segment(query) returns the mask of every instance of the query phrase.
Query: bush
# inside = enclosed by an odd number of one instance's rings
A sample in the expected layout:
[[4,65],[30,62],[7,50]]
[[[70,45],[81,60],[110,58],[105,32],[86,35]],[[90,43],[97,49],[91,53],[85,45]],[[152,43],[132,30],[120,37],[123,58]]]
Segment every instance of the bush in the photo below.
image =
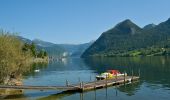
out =
[[18,39],[17,38],[15,35],[11,35],[7,32],[5,32],[1,31],[0,34],[0,83],[4,82],[4,81],[6,78],[11,76],[12,75],[14,76],[19,75],[26,71],[27,69],[28,71],[28,69],[25,64],[26,64],[27,60],[31,57],[31,53],[30,52],[24,53],[23,50],[23,43]]

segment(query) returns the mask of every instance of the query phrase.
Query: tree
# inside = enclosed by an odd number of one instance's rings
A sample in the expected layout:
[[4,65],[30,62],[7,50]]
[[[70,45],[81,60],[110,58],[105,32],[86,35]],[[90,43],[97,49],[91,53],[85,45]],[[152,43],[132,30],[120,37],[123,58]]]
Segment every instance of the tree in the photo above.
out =
[[[3,83],[5,79],[8,79],[6,78],[12,76],[10,75],[16,76],[21,74],[29,69],[26,65],[27,61],[31,56],[31,52],[26,51],[28,52],[27,53],[23,52],[23,44],[16,36],[12,35],[2,32],[1,34],[0,32],[0,83]],[[25,47],[24,50],[27,50]],[[27,46],[26,44],[25,46]]]
[[36,47],[34,43],[31,43],[30,48],[34,57],[38,56],[37,55]]

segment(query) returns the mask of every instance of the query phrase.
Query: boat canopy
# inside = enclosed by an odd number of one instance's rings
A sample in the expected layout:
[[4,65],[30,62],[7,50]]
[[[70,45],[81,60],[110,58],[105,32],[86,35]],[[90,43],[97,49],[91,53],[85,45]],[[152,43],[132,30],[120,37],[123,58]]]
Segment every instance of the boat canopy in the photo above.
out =
[[121,73],[117,70],[109,70],[106,72],[108,72],[114,75],[119,74]]

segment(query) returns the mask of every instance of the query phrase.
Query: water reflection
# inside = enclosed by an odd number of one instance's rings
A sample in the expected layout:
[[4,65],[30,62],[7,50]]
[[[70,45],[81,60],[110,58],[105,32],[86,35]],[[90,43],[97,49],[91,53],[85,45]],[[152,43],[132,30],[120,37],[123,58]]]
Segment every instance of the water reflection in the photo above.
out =
[[170,58],[168,57],[119,57],[117,58],[94,58],[84,59],[85,63],[91,68],[94,70],[97,70],[98,73],[100,73],[106,70],[111,69],[117,69],[123,72],[125,70],[129,75],[133,69],[134,75],[138,75],[139,68],[140,70],[141,78],[141,82],[145,81],[145,82],[153,84],[162,84],[162,86],[170,87],[170,78],[169,80],[170,74],[170,61],[169,63]]
[[24,95],[20,96],[22,98],[28,98],[42,100],[54,100],[52,99],[58,100],[56,99],[65,100],[92,100],[90,99],[97,100],[112,100],[113,98],[116,100],[120,100],[124,99],[129,100],[134,100],[139,99],[137,100],[148,99],[152,99],[153,96],[155,100],[156,100],[168,98],[170,95],[170,78],[169,80],[170,74],[170,58],[168,57],[122,57],[108,58],[104,58],[100,57],[102,58],[90,58],[86,59],[72,58],[67,59],[63,61],[58,61],[52,62],[47,65],[36,65],[35,69],[40,69],[40,73],[36,73],[33,71],[26,75],[26,80],[25,78],[24,83],[27,85],[65,85],[65,80],[68,79],[70,83],[74,84],[80,82],[78,81],[83,81],[88,82],[92,76],[92,79],[90,80],[94,80],[95,75],[110,69],[117,69],[122,72],[126,71],[130,76],[132,72],[133,69],[134,75],[138,75],[139,70],[140,68],[140,75],[141,77],[139,82],[136,82],[132,84],[127,84],[117,87],[110,87],[102,89],[81,93],[73,92],[49,91],[43,92],[39,91],[37,92],[29,91],[25,91]]
[[135,95],[135,93],[139,90],[140,86],[142,83],[137,81],[138,82],[134,82],[130,84],[126,84],[122,86],[118,87],[118,90],[122,92],[126,93],[126,95],[130,96]]
[[75,94],[77,92],[73,92],[66,91],[56,94],[54,94],[49,96],[37,99],[38,100],[50,100],[55,99],[56,100],[60,100],[64,97],[65,97]]

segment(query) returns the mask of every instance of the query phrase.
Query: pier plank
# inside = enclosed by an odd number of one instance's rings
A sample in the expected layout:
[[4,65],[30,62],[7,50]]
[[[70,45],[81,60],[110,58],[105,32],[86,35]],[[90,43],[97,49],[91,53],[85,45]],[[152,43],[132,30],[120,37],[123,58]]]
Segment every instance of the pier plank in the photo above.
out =
[[1,85],[0,84],[0,89],[24,89],[39,90],[50,90],[50,89],[54,90],[58,90],[69,91],[67,90],[76,91],[83,91],[95,89],[100,88],[111,86],[122,84],[133,81],[137,80],[140,78],[137,76],[126,76],[124,81],[124,77],[122,76],[120,77],[118,77],[113,79],[101,80],[90,82],[84,83],[84,81],[81,87],[80,84],[80,83],[75,85],[59,86],[26,86],[28,85],[17,86]]

